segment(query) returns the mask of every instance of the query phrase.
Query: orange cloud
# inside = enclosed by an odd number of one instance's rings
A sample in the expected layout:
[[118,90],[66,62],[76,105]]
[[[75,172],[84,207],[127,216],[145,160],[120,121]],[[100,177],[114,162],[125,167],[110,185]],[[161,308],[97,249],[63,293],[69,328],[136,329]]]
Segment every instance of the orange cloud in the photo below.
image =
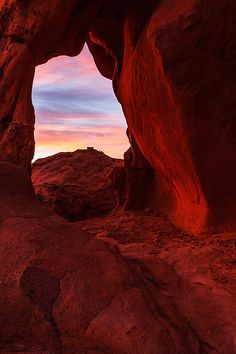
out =
[[76,58],[60,57],[52,59],[46,64],[42,65],[37,68],[34,82],[33,99],[36,113],[36,131],[35,135],[36,143],[36,150],[34,159],[50,155],[62,151],[73,151],[79,148],[84,148],[90,146],[103,151],[110,156],[122,158],[124,152],[128,147],[128,141],[126,137],[126,123],[121,108],[116,99],[112,90],[111,82],[100,75],[86,46],[80,56]]
[[86,127],[76,129],[68,128],[66,132],[60,127],[55,130],[55,126],[51,127],[45,126],[39,126],[36,135],[36,143],[37,149],[34,160],[35,159],[56,153],[60,151],[73,151],[77,149],[83,149],[89,146],[95,147],[98,150],[100,150],[112,157],[123,158],[123,153],[128,147],[128,142],[124,128],[114,127],[99,127],[87,129]]

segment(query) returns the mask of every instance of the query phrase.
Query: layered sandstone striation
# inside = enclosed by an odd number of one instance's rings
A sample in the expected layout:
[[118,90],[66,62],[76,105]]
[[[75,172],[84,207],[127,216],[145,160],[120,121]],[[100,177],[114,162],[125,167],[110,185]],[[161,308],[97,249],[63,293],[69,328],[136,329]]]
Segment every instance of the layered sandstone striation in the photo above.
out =
[[[32,181],[36,195],[41,201],[58,214],[70,221],[75,221],[106,214],[117,207],[120,198],[116,186],[123,184],[122,177],[124,168],[122,160],[112,158],[92,148],[88,148],[85,150],[77,150],[74,152],[60,153],[46,158],[40,159],[33,163],[32,168]],[[113,177],[117,176],[117,180]]]

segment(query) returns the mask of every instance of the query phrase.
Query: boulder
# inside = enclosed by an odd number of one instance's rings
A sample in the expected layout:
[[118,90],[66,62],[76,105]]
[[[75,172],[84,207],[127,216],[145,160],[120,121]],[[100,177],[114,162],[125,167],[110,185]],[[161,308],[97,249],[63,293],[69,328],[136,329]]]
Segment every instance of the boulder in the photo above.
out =
[[92,148],[88,148],[85,150],[77,150],[73,152],[59,153],[55,155],[35,161],[32,166],[32,180],[35,192],[38,198],[46,204],[55,212],[70,221],[75,221],[106,214],[116,207],[118,203],[118,197],[115,188],[115,184],[119,186],[120,180],[115,181],[110,177],[115,175],[114,169],[119,171],[124,169],[122,160],[112,158]]

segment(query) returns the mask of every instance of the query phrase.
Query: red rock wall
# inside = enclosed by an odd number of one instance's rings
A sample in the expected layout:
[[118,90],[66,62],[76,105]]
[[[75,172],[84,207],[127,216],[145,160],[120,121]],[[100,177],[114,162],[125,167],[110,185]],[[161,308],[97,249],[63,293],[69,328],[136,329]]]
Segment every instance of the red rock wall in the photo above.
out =
[[[132,138],[131,147],[138,146],[139,156],[145,155],[143,168],[135,157],[129,158],[132,171],[130,181],[137,186],[127,197],[127,204],[131,207],[140,206],[140,194],[145,190],[146,200],[142,200],[143,205],[148,204],[157,207],[169,215],[176,224],[190,231],[200,232],[207,229],[229,230],[235,228],[236,196],[235,178],[236,170],[234,166],[236,158],[235,129],[235,100],[233,89],[235,82],[235,58],[232,53],[235,46],[235,20],[236,6],[234,1],[220,1],[217,5],[212,1],[180,1],[164,0],[144,3],[140,1],[123,12],[123,40],[116,40],[116,50],[123,45],[123,49],[115,56],[114,43],[102,31],[102,19],[92,27],[93,32],[90,40],[97,36],[96,42],[105,48],[104,57],[111,51],[116,60],[116,66],[112,74],[116,94],[122,104]],[[155,180],[153,185],[148,177],[145,183],[143,176],[140,190],[140,168],[146,169],[146,160],[154,170]],[[105,62],[100,54],[100,58],[92,51],[96,62]],[[110,20],[110,33],[114,33],[114,21]],[[149,186],[148,192],[145,184]]]
[[71,0],[67,1],[57,0],[48,2],[40,1],[26,1],[2,0],[0,4],[0,74],[1,79],[0,86],[0,159],[6,161],[13,162],[29,170],[34,151],[34,139],[33,135],[35,118],[31,98],[32,85],[35,66],[59,55],[77,55],[82,50],[86,36],[86,28],[97,14],[101,1],[88,1],[85,6],[84,1]]
[[118,83],[118,90],[130,128],[142,153],[154,168],[156,175],[158,192],[155,203],[166,211],[177,224],[191,231],[200,231],[207,227],[235,228],[236,195],[235,179],[236,175],[235,112],[235,58],[232,52],[236,37],[235,24],[236,4],[232,1],[220,1],[217,5],[212,1],[177,1],[165,0],[159,4],[148,22],[131,55],[129,25],[126,26],[125,36],[128,40],[128,44],[125,48],[124,63]]
[[90,1],[86,7],[83,1],[70,1],[32,2],[4,1],[0,4],[2,37],[0,43],[3,54],[0,59],[1,76],[0,97],[2,104],[0,108],[0,159],[11,161],[28,168],[34,149],[33,134],[34,115],[31,100],[31,89],[34,67],[58,54],[78,55],[87,36],[89,47],[102,74],[113,79],[114,91],[122,105],[128,123],[132,152],[127,161],[127,179],[132,185],[128,190],[126,205],[130,208],[150,205],[156,207],[168,215],[178,225],[189,231],[200,232],[204,230],[235,230],[236,194],[235,179],[236,175],[235,112],[235,41],[236,5],[233,0],[221,0],[217,4],[212,0],[120,1]]

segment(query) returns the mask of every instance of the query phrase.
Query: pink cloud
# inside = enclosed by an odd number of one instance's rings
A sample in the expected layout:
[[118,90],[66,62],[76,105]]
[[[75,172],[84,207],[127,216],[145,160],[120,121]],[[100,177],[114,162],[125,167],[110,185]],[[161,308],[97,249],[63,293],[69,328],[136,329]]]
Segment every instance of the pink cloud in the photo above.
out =
[[123,153],[128,147],[128,142],[124,128],[114,127],[96,127],[91,128],[83,127],[74,129],[68,126],[66,128],[44,125],[38,127],[38,132],[36,136],[37,151],[34,159],[47,155],[53,154],[62,151],[73,151],[77,149],[83,149],[89,146],[95,147],[98,150],[102,151],[110,156],[119,158],[123,158]]
[[127,150],[129,144],[126,135],[126,123],[120,107],[113,93],[111,81],[104,78],[100,75],[86,46],[80,56],[75,58],[63,57],[54,58],[47,63],[38,67],[35,75],[33,97],[36,114],[36,129],[35,133],[36,145],[35,159],[53,154],[62,151],[72,151],[90,146],[103,151],[110,156],[122,158],[125,150]]
[[37,81],[37,85],[56,84],[62,84],[71,80],[84,80],[98,77],[98,71],[93,62],[90,54],[86,45],[83,50],[79,56],[75,58],[71,57],[62,56],[51,59],[48,63],[38,66],[36,70],[35,77],[35,81]]

